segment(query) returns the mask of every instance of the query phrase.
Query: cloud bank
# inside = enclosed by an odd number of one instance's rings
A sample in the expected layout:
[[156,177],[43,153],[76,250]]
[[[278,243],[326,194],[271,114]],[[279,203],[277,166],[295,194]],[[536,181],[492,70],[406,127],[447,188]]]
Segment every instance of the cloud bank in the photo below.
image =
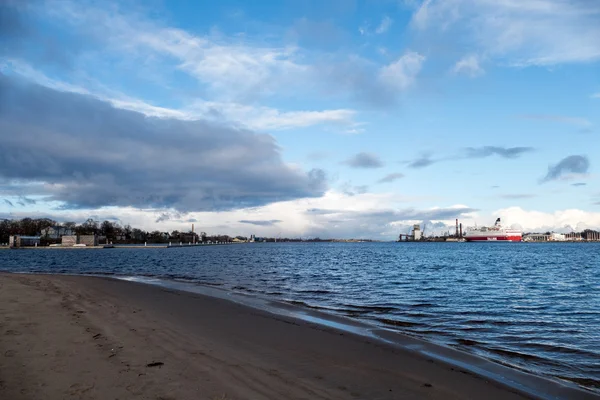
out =
[[326,189],[324,172],[316,169],[306,173],[285,164],[281,159],[280,150],[272,136],[200,120],[188,121],[166,118],[152,118],[136,112],[115,108],[110,104],[86,95],[62,92],[23,81],[0,73],[0,154],[0,177],[13,181],[30,182],[46,200],[62,202],[66,208],[95,208],[109,206],[157,207],[174,208],[182,211],[226,209],[262,205],[277,201],[322,195]]

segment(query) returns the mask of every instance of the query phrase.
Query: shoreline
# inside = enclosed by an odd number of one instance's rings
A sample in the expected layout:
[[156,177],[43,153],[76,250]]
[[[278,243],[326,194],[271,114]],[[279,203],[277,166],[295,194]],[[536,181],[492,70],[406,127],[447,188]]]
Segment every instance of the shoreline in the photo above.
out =
[[[308,369],[319,369],[322,376],[333,373],[341,383],[333,386],[324,379],[309,379],[312,390],[320,390],[328,394],[311,398],[373,398],[376,394],[382,398],[395,398],[392,393],[404,390],[418,397],[441,398],[479,397],[484,389],[486,397],[545,398],[597,398],[595,394],[574,385],[528,374],[455,349],[449,348],[399,333],[373,327],[351,319],[339,317],[292,305],[240,294],[208,286],[194,285],[196,291],[184,290],[192,286],[181,282],[133,278],[110,278],[72,275],[12,274],[0,273],[0,285],[13,285],[16,293],[30,291],[32,295],[45,297],[46,304],[55,301],[71,304],[69,325],[80,324],[83,318],[101,322],[102,337],[124,343],[124,348],[133,347],[140,341],[152,341],[152,334],[131,340],[132,332],[140,332],[140,326],[153,322],[156,335],[172,334],[195,338],[188,340],[193,348],[204,342],[201,351],[206,353],[206,343],[220,343],[212,348],[223,356],[236,349],[232,357],[242,364],[252,361],[267,370],[277,367],[278,375],[286,375],[290,386]],[[354,393],[370,392],[369,397],[352,396],[337,387],[350,387],[360,381],[357,375],[379,383],[356,386]],[[244,394],[245,390],[254,390],[246,382],[227,394],[227,384],[220,390],[231,398],[255,398]],[[196,332],[203,327],[193,320],[201,316],[211,317],[210,332]],[[116,333],[119,327],[116,321],[129,324],[134,331]],[[176,343],[171,343],[171,353],[182,354],[187,350]],[[0,294],[0,302],[11,304],[12,299],[4,289]],[[0,362],[0,377],[10,389],[10,383]],[[7,343],[0,339],[0,354],[18,350],[5,348]],[[393,392],[380,392],[384,380]],[[177,378],[182,387],[191,384],[182,376]],[[337,376],[337,368],[343,368],[349,377]],[[279,352],[264,350],[277,342]],[[105,304],[102,309],[94,306],[97,297]],[[129,356],[136,359],[144,355],[134,351]],[[357,365],[370,366],[368,375]],[[338,363],[331,364],[326,361],[331,355]],[[190,357],[189,353],[177,361],[184,362]],[[134,316],[134,321],[122,320],[126,316]],[[303,397],[298,393],[283,398]],[[106,315],[106,310],[115,310],[119,312]],[[267,374],[260,379],[276,379]],[[274,394],[257,398],[277,398]],[[37,321],[32,317],[34,323],[42,324],[48,321]],[[42,377],[52,373],[41,370]],[[233,346],[238,342],[243,342],[244,346]],[[133,307],[132,315],[125,312]],[[24,311],[16,307],[15,313]],[[153,343],[161,349],[161,343]],[[230,339],[223,343],[222,337]],[[238,353],[247,355],[240,358]],[[111,354],[106,357],[117,358]]]
[[[365,320],[343,316],[317,307],[312,307],[302,303],[270,299],[266,296],[226,289],[220,286],[155,277],[136,277],[112,275],[105,278],[121,280],[154,286],[228,300],[246,307],[250,307],[265,311],[277,317],[287,317],[371,339],[405,350],[419,353],[423,356],[434,358],[449,365],[489,379],[537,398],[554,399],[554,391],[545,385],[564,387],[592,394],[600,398],[600,394],[574,382],[537,374],[532,372],[435,341],[371,323]],[[533,388],[532,385],[542,388],[540,390]]]

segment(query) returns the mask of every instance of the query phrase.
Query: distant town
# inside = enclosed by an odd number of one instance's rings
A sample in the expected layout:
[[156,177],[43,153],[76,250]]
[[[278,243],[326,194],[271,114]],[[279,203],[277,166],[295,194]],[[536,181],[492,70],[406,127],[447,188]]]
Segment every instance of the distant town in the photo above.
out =
[[158,244],[181,243],[225,243],[248,242],[369,242],[375,240],[365,239],[324,239],[316,237],[310,238],[259,237],[254,235],[246,236],[232,236],[220,234],[208,234],[202,231],[198,232],[194,231],[192,225],[189,231],[176,231],[166,232],[157,230],[147,231],[126,225],[122,226],[117,223],[109,221],[97,221],[91,218],[80,224],[73,222],[59,222],[46,218],[35,219],[31,218],[24,218],[19,220],[0,219],[0,244],[7,245],[10,241],[11,236],[20,236],[31,245],[47,246],[62,244],[65,237],[74,237],[78,238],[90,236],[94,237],[93,245],[104,244]]
[[[25,218],[21,219],[0,219],[0,245],[8,245],[11,237],[23,237],[23,243],[33,246],[59,246],[71,240],[73,244],[83,243],[83,238],[92,238],[89,245],[112,244],[163,244],[180,243],[184,244],[215,243],[268,242],[376,242],[380,240],[366,239],[342,239],[314,237],[310,238],[258,237],[254,235],[245,236],[241,235],[235,236],[220,234],[209,234],[195,231],[192,224],[189,231],[180,231],[176,230],[169,232],[156,230],[148,231],[106,220],[101,222],[90,218],[79,224],[75,222],[59,222],[46,218]],[[523,241],[533,242],[562,241],[595,241],[600,239],[600,232],[593,230],[587,229],[581,232],[563,233],[548,232],[536,233],[527,233],[523,235]],[[433,235],[425,236],[416,224],[410,234],[400,234],[397,241],[415,241],[426,242],[459,241],[462,237],[462,229],[452,234],[448,232],[441,235]]]

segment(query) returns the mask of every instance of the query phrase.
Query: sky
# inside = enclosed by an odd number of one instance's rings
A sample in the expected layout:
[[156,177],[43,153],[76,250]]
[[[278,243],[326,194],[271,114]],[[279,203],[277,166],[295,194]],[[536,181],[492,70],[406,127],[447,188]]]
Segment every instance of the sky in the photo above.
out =
[[109,220],[149,230],[199,230],[212,234],[274,236],[394,239],[415,223],[425,224],[426,233],[444,233],[458,218],[465,226],[491,224],[500,216],[505,224],[529,231],[600,229],[600,2],[593,0],[391,0],[137,1],[1,0],[0,5],[0,218],[48,217],[61,221]]

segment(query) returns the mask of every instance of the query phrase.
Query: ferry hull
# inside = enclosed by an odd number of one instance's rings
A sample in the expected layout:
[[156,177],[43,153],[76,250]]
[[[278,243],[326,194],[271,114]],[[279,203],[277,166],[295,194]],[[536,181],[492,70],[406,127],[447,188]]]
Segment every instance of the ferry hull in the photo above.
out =
[[468,237],[464,237],[465,240],[469,242],[473,241],[474,242],[484,241],[505,242],[521,242],[523,238],[519,235],[515,236],[480,236]]

